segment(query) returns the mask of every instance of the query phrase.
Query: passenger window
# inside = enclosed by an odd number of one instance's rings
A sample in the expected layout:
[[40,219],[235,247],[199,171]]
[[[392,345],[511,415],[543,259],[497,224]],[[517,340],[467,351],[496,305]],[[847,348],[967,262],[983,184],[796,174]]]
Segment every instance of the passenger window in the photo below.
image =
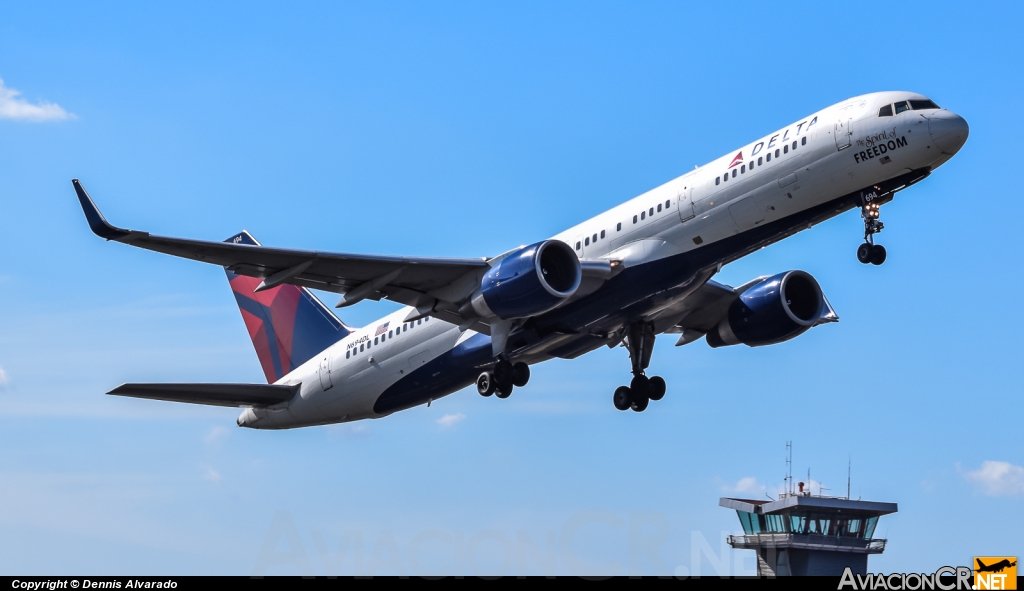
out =
[[364,349],[364,344],[360,344],[360,348],[359,349],[361,353]]
[[622,225],[623,224],[619,223],[617,225],[617,231],[621,231],[621,227]]
[[659,203],[657,207],[657,211],[660,212],[662,211],[662,205]]
[[931,100],[910,100],[909,102],[913,110],[939,109],[940,107]]
[[778,149],[776,149],[774,154],[777,159],[780,155],[780,150]]
[[732,171],[732,176],[734,179],[737,175],[737,171],[738,170],[734,169]]
[[728,181],[729,177],[727,172],[724,176],[723,174],[723,182],[726,181]]
[[649,215],[653,217],[654,213],[654,209],[652,206],[649,211]]
[[388,334],[389,338],[392,337],[393,337],[394,333],[393,329],[391,332],[390,330]]
[[907,102],[903,101],[904,102],[894,103],[895,113],[897,114],[901,113],[907,110],[909,110],[909,106]]
[[417,320],[416,324],[419,325],[421,325],[423,321],[422,319],[418,320]]
[[741,173],[745,173],[746,169],[746,165],[741,165],[741,169],[740,171]]
[[798,144],[795,140],[792,144],[792,149],[795,150],[797,149],[798,145]]
[[577,251],[581,249],[581,244],[578,240],[575,247]]
[[[665,205],[666,211],[670,206],[670,200],[666,200]],[[684,188],[685,190],[685,187]]]
[[892,105],[885,105],[879,109],[878,117],[889,117],[893,115]]
[[766,162],[770,162],[772,158],[772,154],[770,153],[769,152],[766,156]]
[[387,335],[383,334],[380,337],[381,343],[385,342],[386,341]]
[[374,345],[377,345],[378,343],[378,338],[375,337],[374,342],[373,340]]
[[346,359],[350,358],[350,355],[351,351],[349,350],[350,351],[346,351]]
[[605,237],[605,230],[602,230],[600,234],[601,239],[604,239]]
[[719,185],[721,180],[720,177],[716,177],[715,182],[716,185]]
[[801,145],[806,145],[807,141],[807,140],[806,136],[801,139]]
[[425,316],[423,319],[423,322],[428,322],[430,318],[429,316]]
[[757,165],[760,166],[763,164],[763,160],[762,157],[759,157],[757,161]]
[[638,218],[635,214],[633,217],[633,223],[636,224],[638,220]]
[[595,242],[596,244],[598,237],[596,233],[593,236],[593,242]]
[[787,145],[783,147],[783,153],[786,154],[789,152],[789,145]]
[[641,220],[645,219],[646,216],[646,212],[641,212],[640,217]]
[[590,242],[590,238],[588,236],[585,240],[585,245],[588,246],[589,246]]

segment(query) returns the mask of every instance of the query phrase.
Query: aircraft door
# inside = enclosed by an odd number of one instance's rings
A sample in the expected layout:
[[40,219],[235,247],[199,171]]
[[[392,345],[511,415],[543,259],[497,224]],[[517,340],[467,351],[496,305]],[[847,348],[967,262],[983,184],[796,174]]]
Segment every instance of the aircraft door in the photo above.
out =
[[332,388],[333,384],[330,373],[329,359],[329,355],[325,354],[321,356],[318,373],[322,389],[325,391]]
[[852,119],[839,120],[835,125],[835,140],[838,150],[842,150],[849,147],[851,144],[852,128]]
[[695,211],[693,203],[693,188],[687,184],[677,195],[678,209],[681,222],[684,222],[695,217]]

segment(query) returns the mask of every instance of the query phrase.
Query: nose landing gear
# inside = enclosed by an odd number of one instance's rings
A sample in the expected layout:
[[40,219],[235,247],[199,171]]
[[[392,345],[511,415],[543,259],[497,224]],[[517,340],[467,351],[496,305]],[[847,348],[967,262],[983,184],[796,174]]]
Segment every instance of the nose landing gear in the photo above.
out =
[[659,376],[647,377],[645,371],[649,364],[655,339],[653,325],[646,323],[635,323],[629,327],[626,343],[631,359],[633,377],[629,386],[621,386],[615,390],[613,397],[613,405],[619,410],[623,411],[631,409],[638,413],[646,409],[651,400],[657,401],[662,399],[666,391],[666,381]]
[[874,235],[884,230],[884,224],[879,220],[880,210],[877,193],[873,191],[862,196],[862,217],[864,221],[865,232],[864,237],[865,242],[857,248],[857,258],[861,263],[879,265],[885,262],[887,254],[884,246],[874,244]]

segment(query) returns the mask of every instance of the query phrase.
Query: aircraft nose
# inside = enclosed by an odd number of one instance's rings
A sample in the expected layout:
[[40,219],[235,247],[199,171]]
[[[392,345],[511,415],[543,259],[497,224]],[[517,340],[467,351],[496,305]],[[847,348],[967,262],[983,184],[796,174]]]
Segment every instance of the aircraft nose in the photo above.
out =
[[965,143],[969,134],[969,127],[965,119],[958,115],[947,110],[939,110],[928,115],[929,131],[933,144],[946,154],[951,155],[955,154]]

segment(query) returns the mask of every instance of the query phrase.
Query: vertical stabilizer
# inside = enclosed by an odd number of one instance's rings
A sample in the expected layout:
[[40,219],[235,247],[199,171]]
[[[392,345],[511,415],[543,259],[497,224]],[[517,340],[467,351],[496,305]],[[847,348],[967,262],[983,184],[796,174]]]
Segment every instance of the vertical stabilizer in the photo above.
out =
[[[225,268],[230,285],[268,382],[272,384],[352,331],[306,288],[287,284],[259,292],[254,291],[260,283],[260,279],[236,274]],[[225,241],[239,244],[260,245],[248,232],[244,231]]]

